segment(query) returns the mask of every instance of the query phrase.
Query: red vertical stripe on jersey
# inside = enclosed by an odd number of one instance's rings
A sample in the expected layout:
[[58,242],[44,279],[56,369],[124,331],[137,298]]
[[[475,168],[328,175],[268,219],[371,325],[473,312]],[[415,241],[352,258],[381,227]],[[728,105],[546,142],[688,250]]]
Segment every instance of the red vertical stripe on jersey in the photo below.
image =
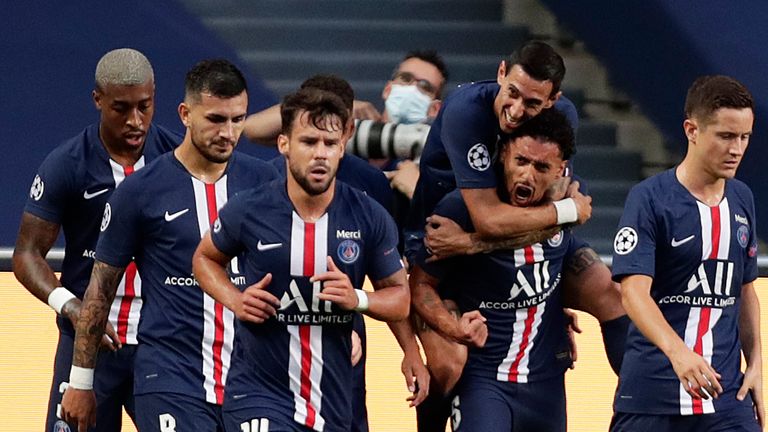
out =
[[[214,390],[218,404],[222,404],[224,395],[222,351],[224,340],[224,314],[223,305],[218,302],[214,302],[214,339],[212,347],[213,355],[213,366]],[[216,192],[214,183],[205,183],[206,204],[208,210],[209,226],[218,218],[218,212],[216,200]]]
[[534,262],[534,254],[533,247],[529,245],[524,247],[524,251],[525,261],[526,264],[533,264]]
[[[132,260],[126,268],[124,276],[125,282],[125,288],[123,296],[121,300],[120,307],[117,319],[117,327],[116,332],[121,343],[126,344],[127,340],[128,323],[132,302],[135,297],[135,278],[137,273],[137,269],[135,264]],[[134,173],[134,169],[133,165],[123,167],[124,174],[126,177]]]
[[[316,412],[310,401],[311,399],[311,378],[310,378],[312,354],[310,346],[310,325],[299,325],[299,331],[301,346],[301,383],[300,394],[302,398],[306,400],[307,415],[305,425],[311,428],[315,425]],[[314,225],[312,231],[314,234]]]
[[[533,323],[538,306],[533,306],[528,309],[522,338],[518,352],[510,368],[509,379],[510,382],[517,382],[519,371],[519,365],[524,356],[532,330]],[[526,261],[528,258],[528,247],[526,247]]]
[[135,262],[131,261],[126,268],[124,276],[125,280],[125,291],[120,304],[120,308],[117,319],[117,327],[116,332],[121,343],[126,344],[127,342],[127,337],[128,323],[132,301],[135,297],[135,279],[137,272],[137,268]]
[[712,222],[712,249],[710,253],[709,259],[717,259],[718,254],[719,250],[720,236],[721,225],[720,216],[720,210],[719,206],[710,207]]
[[[711,308],[706,308],[701,308],[697,332],[696,341],[694,345],[694,352],[700,355],[703,355],[703,343],[702,339],[709,329]],[[702,399],[692,398],[692,408],[694,414],[703,414]],[[712,226],[719,226],[719,219],[717,224]]]
[[305,222],[304,243],[304,260],[303,269],[304,267],[303,276],[313,276],[315,271],[314,267],[315,261],[315,224],[311,223]]

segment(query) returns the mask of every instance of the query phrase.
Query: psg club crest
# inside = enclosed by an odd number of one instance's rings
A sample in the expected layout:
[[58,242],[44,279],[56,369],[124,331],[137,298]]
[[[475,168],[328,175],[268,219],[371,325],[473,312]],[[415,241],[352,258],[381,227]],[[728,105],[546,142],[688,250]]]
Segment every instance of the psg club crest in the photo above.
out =
[[748,243],[749,237],[749,230],[747,226],[743,225],[740,225],[737,231],[737,239],[742,248],[746,248]]
[[53,428],[53,432],[71,432],[71,430],[68,424],[62,420],[58,420],[54,425]]
[[358,258],[360,254],[360,247],[356,241],[347,239],[340,243],[337,249],[337,256],[343,263],[347,264],[351,264],[355,262]]
[[563,235],[562,231],[560,231],[557,233],[547,241],[549,245],[550,246],[554,248],[555,248],[561,245],[563,239]]

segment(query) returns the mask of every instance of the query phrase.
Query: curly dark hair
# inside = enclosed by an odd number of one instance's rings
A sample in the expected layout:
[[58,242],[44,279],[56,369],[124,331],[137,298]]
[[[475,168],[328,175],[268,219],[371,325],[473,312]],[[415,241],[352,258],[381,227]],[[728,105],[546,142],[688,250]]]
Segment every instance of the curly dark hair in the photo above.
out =
[[563,160],[569,160],[575,152],[575,143],[574,132],[568,121],[564,115],[554,108],[550,108],[542,111],[542,112],[515,129],[509,134],[501,138],[502,148],[519,137],[530,136],[548,142],[552,142],[558,145]]

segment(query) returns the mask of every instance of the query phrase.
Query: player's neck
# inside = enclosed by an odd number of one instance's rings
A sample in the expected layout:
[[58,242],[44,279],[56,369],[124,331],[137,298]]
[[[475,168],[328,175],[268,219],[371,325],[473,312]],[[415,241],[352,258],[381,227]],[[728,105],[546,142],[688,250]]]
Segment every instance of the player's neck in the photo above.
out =
[[292,176],[289,171],[287,174],[287,190],[288,196],[299,216],[306,222],[314,222],[324,215],[334,196],[335,190],[335,178],[331,183],[326,191],[317,195],[308,194],[304,189]]
[[174,155],[192,176],[205,183],[215,183],[224,173],[227,166],[227,162],[219,163],[208,160],[199,152],[191,142],[185,140],[178,148],[174,150]]
[[702,169],[697,169],[690,160],[686,158],[675,170],[675,175],[678,180],[696,199],[709,206],[717,206],[721,201],[723,197],[725,188],[725,179],[712,176]]

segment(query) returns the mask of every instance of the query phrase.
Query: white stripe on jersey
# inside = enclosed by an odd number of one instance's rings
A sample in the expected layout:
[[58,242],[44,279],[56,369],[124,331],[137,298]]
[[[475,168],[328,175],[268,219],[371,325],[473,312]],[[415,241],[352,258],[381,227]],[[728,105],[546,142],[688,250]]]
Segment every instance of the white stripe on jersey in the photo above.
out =
[[[690,349],[694,350],[699,337],[701,337],[701,351],[700,355],[711,365],[714,346],[712,331],[716,324],[722,314],[722,310],[717,308],[711,308],[691,307],[689,313],[686,325],[684,337],[684,342]],[[679,385],[679,393],[680,411],[681,415],[706,414],[715,412],[713,403],[713,399],[703,400],[694,400],[685,390],[681,382]],[[699,336],[699,325],[702,318],[702,313],[705,309],[709,309],[709,319],[703,335]],[[697,412],[694,411],[694,405],[698,406]]]
[[[290,337],[288,366],[289,386],[294,398],[294,420],[317,431],[324,431],[325,420],[320,414],[322,406],[322,392],[321,385],[323,369],[322,346],[322,326],[298,325],[286,325]],[[328,217],[326,213],[313,224],[314,235],[308,239],[307,225],[296,212],[292,212],[292,221],[290,263],[291,276],[309,276],[327,272]],[[319,299],[313,295],[311,310],[320,310]],[[311,269],[305,269],[305,257],[312,253]],[[320,293],[320,282],[313,283],[313,293]],[[331,302],[325,302],[326,311],[330,312]],[[303,368],[306,363],[310,367],[308,371]],[[304,247],[312,247],[309,251]],[[309,340],[302,340],[303,336]]]
[[[516,317],[513,326],[513,334],[507,355],[500,364],[497,370],[497,381],[510,382],[526,383],[529,371],[530,352],[534,344],[535,337],[542,322],[542,317],[547,303],[542,303],[531,308],[526,308],[515,310]],[[529,327],[528,322],[530,312],[533,312],[533,319]]]
[[[202,362],[202,372],[204,376],[203,387],[206,393],[206,401],[215,404],[223,403],[221,396],[216,393],[216,374],[217,362],[221,372],[219,388],[224,385],[228,373],[234,337],[234,314],[226,308],[222,308],[222,335],[220,359],[216,358],[214,347],[216,343],[216,301],[207,294],[203,292],[203,336],[201,348]],[[195,210],[197,217],[199,232],[201,238],[207,233],[214,221],[209,218],[209,206],[205,183],[191,176],[195,199]],[[215,204],[217,211],[226,203],[228,197],[227,190],[227,176],[226,174],[214,183],[215,199]]]
[[[138,323],[140,318],[141,308],[143,303],[141,297],[141,282],[140,275],[136,272],[133,280],[134,292],[134,297],[131,301],[128,313],[127,327],[125,330],[125,339],[124,343],[132,345],[137,344]],[[121,278],[116,291],[115,297],[110,307],[110,311],[108,319],[116,332],[120,333],[121,331],[118,326],[118,320],[126,290],[126,273]],[[109,159],[110,168],[112,173],[113,180],[116,188],[126,179],[125,168],[114,160]],[[142,168],[145,166],[145,159],[143,154],[131,168],[133,172]]]
[[[514,256],[515,266],[519,267],[523,266],[527,264],[532,264],[538,262],[544,261],[544,256],[543,247],[540,242],[535,244],[518,249],[514,249]],[[532,260],[527,260],[526,257],[526,250],[531,257],[532,255]]]
[[[696,200],[700,216],[702,244],[702,261],[709,259],[713,251],[714,244],[713,239],[715,235],[714,231],[719,229],[719,235],[717,236],[718,246],[716,253],[716,258],[720,260],[727,260],[729,254],[731,237],[730,218],[731,218],[728,200],[725,197],[717,207],[711,207]],[[713,213],[714,208],[719,215],[719,224],[714,226]]]

